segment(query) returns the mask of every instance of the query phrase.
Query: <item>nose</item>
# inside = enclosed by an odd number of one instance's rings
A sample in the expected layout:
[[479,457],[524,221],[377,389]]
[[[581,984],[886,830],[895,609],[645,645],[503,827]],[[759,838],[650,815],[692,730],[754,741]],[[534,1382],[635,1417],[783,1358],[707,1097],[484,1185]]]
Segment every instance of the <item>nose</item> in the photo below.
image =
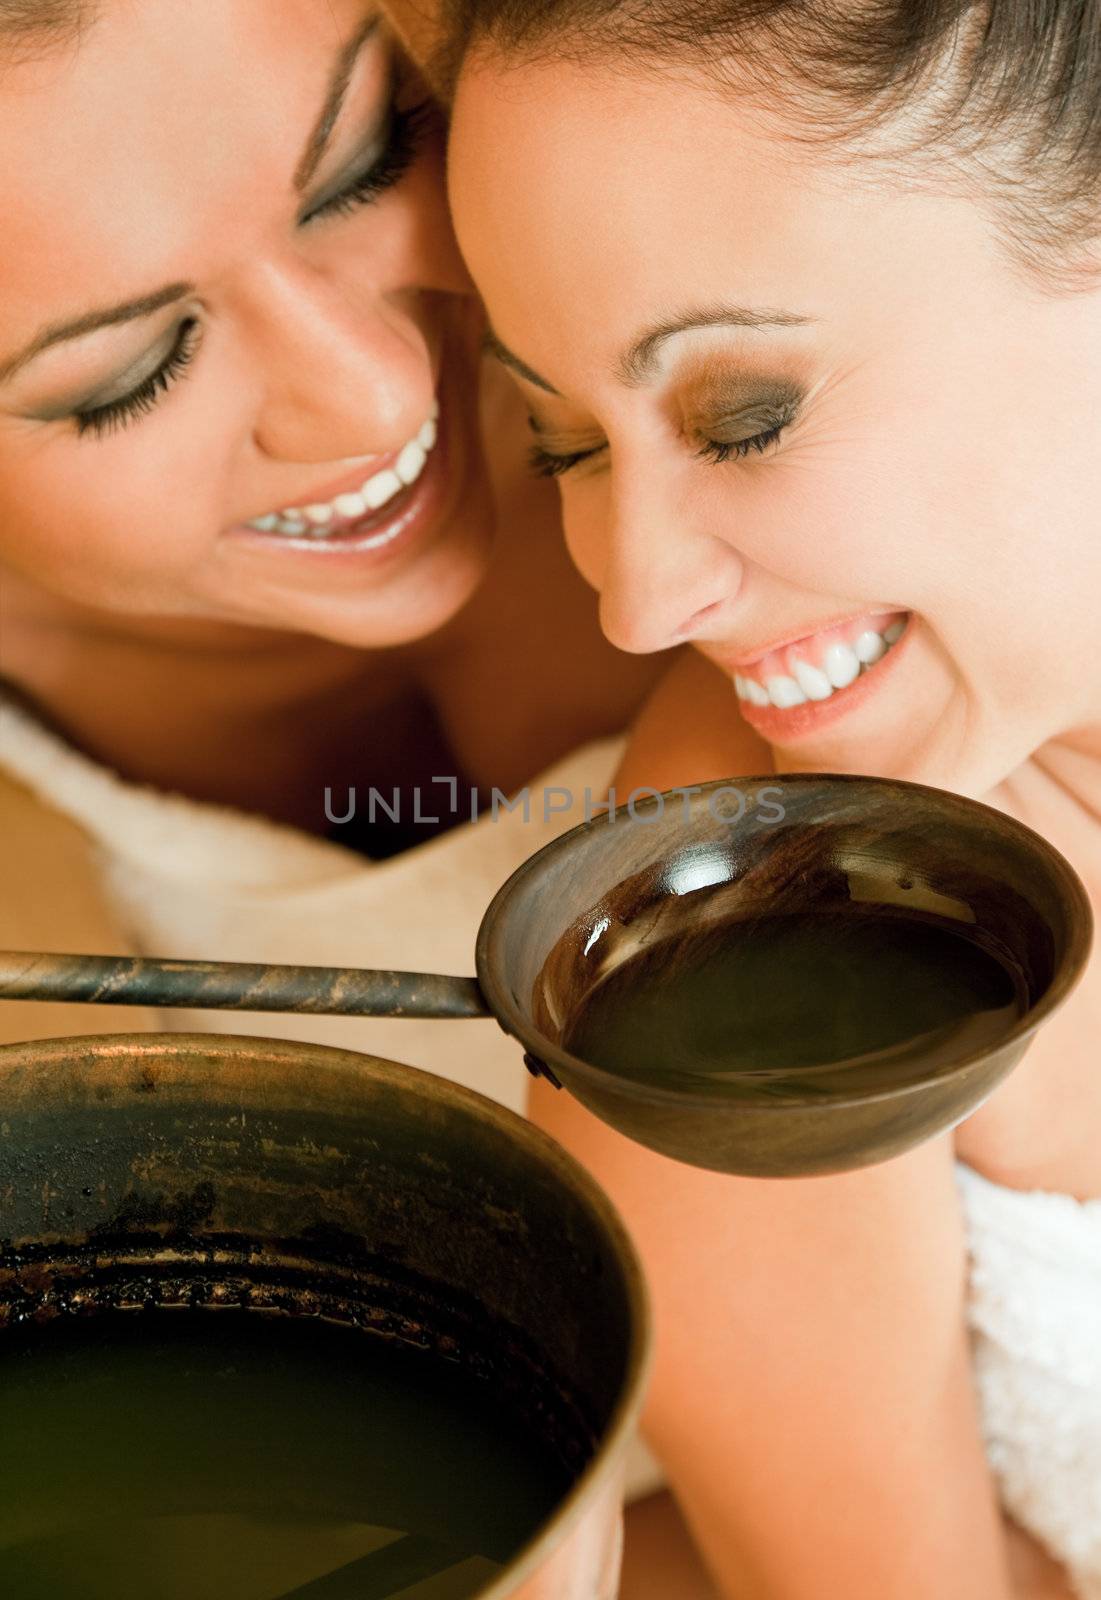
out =
[[433,356],[425,333],[416,316],[416,293],[388,296],[362,283],[354,290],[334,283],[303,261],[273,266],[265,275],[257,318],[261,331],[262,390],[253,429],[257,446],[273,460],[320,463],[396,449],[413,436],[429,414],[434,394]]
[[702,507],[696,507],[671,484],[665,492],[653,478],[622,474],[611,486],[606,557],[600,582],[600,621],[607,639],[629,653],[652,653],[698,637],[720,635],[727,626],[743,582],[743,563],[731,545],[711,531]]

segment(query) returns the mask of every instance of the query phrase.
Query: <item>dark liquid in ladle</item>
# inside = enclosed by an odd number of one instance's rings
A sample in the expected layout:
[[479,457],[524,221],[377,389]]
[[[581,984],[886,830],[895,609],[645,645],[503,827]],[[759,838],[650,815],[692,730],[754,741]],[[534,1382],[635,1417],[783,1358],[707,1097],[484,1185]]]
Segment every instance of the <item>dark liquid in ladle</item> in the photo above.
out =
[[400,1600],[464,1600],[481,1592],[553,1510],[568,1488],[567,1474],[473,1382],[421,1352],[398,1352],[376,1337],[302,1319],[268,1319],[244,1313],[171,1311],[109,1315],[0,1335],[0,1594],[7,1600]]
[[970,1053],[994,1046],[1028,1007],[1028,994],[1021,971],[959,927],[927,916],[863,909],[859,912],[814,912],[765,915],[729,923],[691,939],[669,939],[631,957],[591,989],[570,1019],[562,1041],[571,1054],[627,1077],[682,1089],[728,1086],[733,1093],[849,1093],[926,1078]]

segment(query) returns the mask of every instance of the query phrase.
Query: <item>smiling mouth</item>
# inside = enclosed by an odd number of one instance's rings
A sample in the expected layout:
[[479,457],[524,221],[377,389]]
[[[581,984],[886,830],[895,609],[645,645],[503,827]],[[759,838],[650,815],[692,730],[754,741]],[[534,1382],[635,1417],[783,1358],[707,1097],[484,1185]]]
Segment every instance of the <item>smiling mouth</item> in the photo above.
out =
[[[401,508],[402,499],[421,477],[438,437],[439,404],[435,402],[429,415],[416,434],[356,486],[334,496],[329,500],[284,507],[248,521],[244,526],[260,533],[296,540],[322,542],[364,532],[364,523],[376,518],[388,523]],[[382,543],[388,535],[384,533],[379,537]]]
[[887,612],[864,616],[808,636],[766,654],[733,674],[737,698],[748,707],[783,711],[832,700],[876,667],[900,640],[906,630],[910,614],[906,612]]

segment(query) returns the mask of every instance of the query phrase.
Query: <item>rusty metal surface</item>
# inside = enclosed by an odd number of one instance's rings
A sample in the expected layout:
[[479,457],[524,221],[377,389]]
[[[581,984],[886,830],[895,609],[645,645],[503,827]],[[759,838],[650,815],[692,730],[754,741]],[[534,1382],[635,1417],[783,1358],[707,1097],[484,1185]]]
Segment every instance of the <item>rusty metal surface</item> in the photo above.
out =
[[623,1459],[641,1402],[649,1354],[648,1314],[639,1265],[609,1201],[561,1147],[511,1113],[445,1080],[373,1058],[293,1042],[211,1035],[121,1035],[35,1042],[0,1048],[0,1328],[110,1309],[137,1313],[175,1306],[325,1317],[461,1365],[486,1388],[487,1403],[507,1407],[553,1449],[577,1481],[557,1513],[485,1594],[493,1600],[610,1600],[608,1577],[616,1563]]
[[480,1018],[490,1015],[475,978],[385,970],[346,969],[306,966],[8,951],[0,953],[0,1000],[36,1000],[104,1004],[387,1017]]

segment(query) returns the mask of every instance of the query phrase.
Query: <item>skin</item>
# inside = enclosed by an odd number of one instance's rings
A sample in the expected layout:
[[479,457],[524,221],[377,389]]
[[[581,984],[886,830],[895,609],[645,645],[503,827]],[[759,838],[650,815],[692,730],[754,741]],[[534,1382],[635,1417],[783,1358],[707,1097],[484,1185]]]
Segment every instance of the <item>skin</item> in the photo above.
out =
[[[506,62],[485,52],[466,63],[454,108],[451,185],[457,232],[499,340],[530,372],[517,377],[544,451],[596,453],[560,479],[567,540],[578,567],[598,591],[607,636],[632,652],[693,643],[641,720],[618,785],[658,788],[773,770],[841,770],[917,779],[985,799],[1025,820],[1067,853],[1101,906],[1101,678],[1093,668],[1101,568],[1095,509],[1101,489],[1101,297],[1051,294],[1016,268],[976,199],[855,169],[797,142],[761,102],[605,61]],[[1101,992],[1098,961],[1003,1090],[954,1134],[882,1166],[835,1178],[766,1183],[692,1171],[631,1145],[542,1083],[533,1090],[533,1115],[589,1165],[622,1209],[643,1252],[654,1296],[658,1354],[646,1425],[721,1593],[744,1600],[809,1600],[826,1592],[860,1600],[991,1600],[1063,1587],[1002,1524],[980,1439],[965,1327],[966,1253],[952,1157],[1007,1185],[1101,1196],[1101,1093],[1094,1064]],[[729,681],[736,662],[842,618],[897,609],[911,614],[905,646],[872,671],[850,710],[766,740],[743,719]],[[666,341],[642,381],[623,382],[622,358],[644,329],[720,301],[814,319],[794,326],[688,330]],[[698,453],[730,420],[799,392],[799,416],[767,451],[717,465]]]
[[[72,741],[131,777],[254,809],[309,828],[324,827],[319,779],[411,784],[443,771],[513,788],[582,739],[621,728],[654,673],[602,643],[592,601],[558,545],[553,498],[518,469],[518,409],[501,374],[482,375],[480,313],[450,231],[442,181],[442,124],[430,114],[404,177],[363,206],[324,211],[383,151],[396,52],[384,24],[368,29],[374,10],[352,0],[218,0],[195,13],[165,0],[103,5],[84,37],[3,65],[0,107],[7,221],[0,270],[0,371],[46,327],[186,281],[193,289],[149,315],[56,344],[0,381],[0,667]],[[273,510],[318,501],[350,474],[362,480],[417,433],[438,394],[441,413],[434,486],[413,538],[358,557],[247,536],[243,522]],[[73,413],[118,397],[173,349],[186,323],[197,329],[195,356],[181,378],[129,425],[81,432]],[[292,184],[343,51],[362,34],[342,108],[314,173],[299,193]],[[404,109],[425,100],[424,85],[399,61],[395,100]],[[481,710],[490,691],[497,711],[491,728]],[[371,766],[364,770],[364,728],[371,728]]]

